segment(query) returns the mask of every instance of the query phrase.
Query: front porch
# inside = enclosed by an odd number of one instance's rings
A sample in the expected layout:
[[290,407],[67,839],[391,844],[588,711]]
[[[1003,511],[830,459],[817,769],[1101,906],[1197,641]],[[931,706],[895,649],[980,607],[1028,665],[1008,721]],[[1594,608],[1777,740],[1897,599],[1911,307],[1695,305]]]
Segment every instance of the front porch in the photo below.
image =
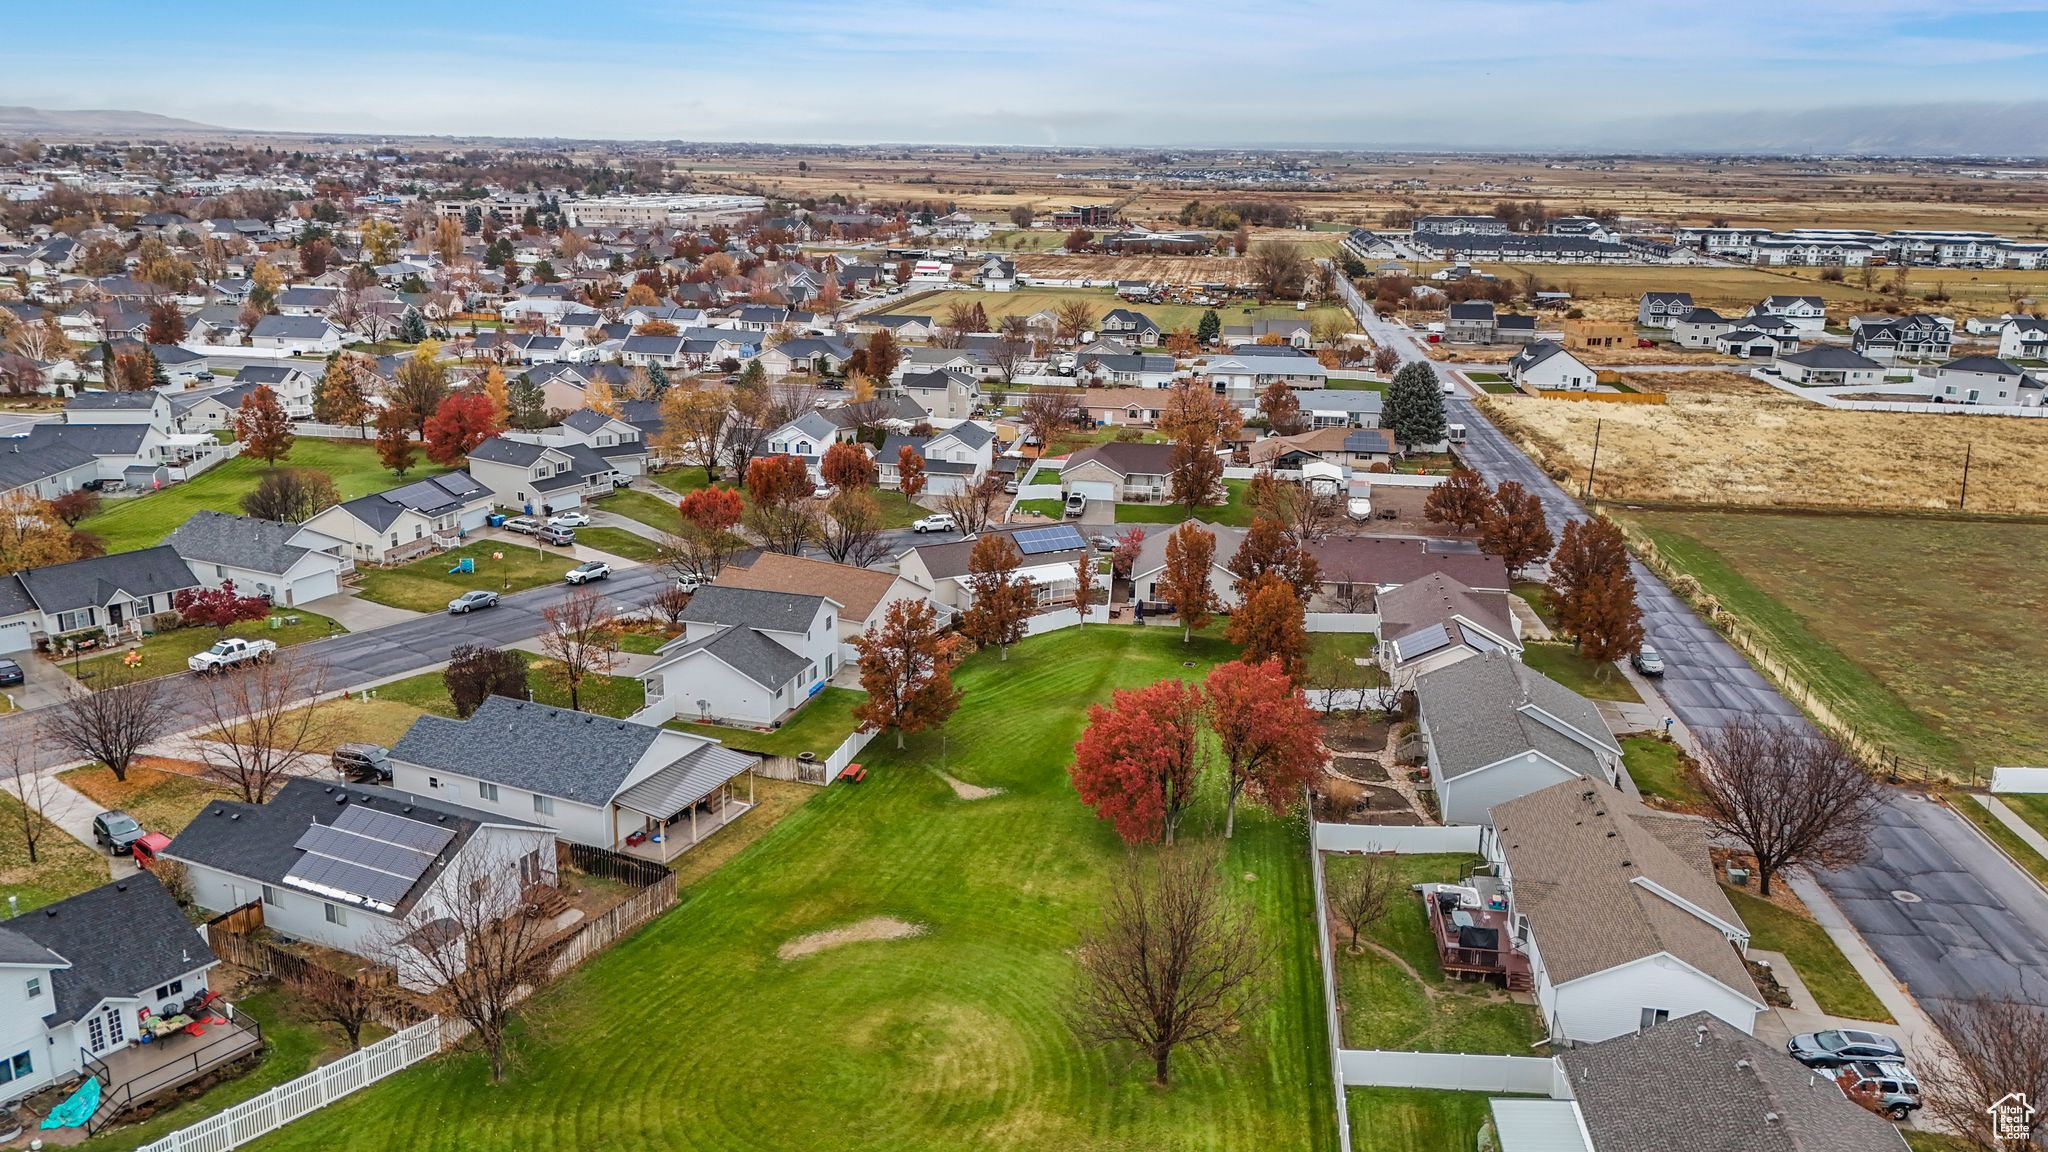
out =
[[692,848],[755,806],[753,783],[754,757],[711,743],[620,793],[613,803],[614,851],[664,864]]
[[252,1016],[237,1011],[225,1001],[215,1000],[193,1016],[194,1034],[186,1028],[172,1030],[148,1043],[133,1042],[96,1060],[86,1053],[86,1071],[101,1081],[101,1103],[88,1127],[94,1131],[130,1108],[189,1083],[217,1069],[260,1050],[263,1045],[260,1023]]

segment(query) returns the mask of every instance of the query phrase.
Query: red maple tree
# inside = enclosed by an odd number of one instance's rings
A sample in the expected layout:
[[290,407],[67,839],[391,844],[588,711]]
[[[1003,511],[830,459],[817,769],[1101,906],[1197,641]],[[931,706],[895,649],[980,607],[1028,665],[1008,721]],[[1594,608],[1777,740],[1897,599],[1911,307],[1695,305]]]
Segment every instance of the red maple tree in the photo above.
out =
[[423,435],[426,455],[433,462],[444,467],[454,467],[463,461],[470,452],[499,431],[490,398],[481,392],[455,392],[443,399],[426,423]]
[[902,749],[904,734],[943,724],[957,706],[962,695],[952,682],[951,672],[962,657],[960,640],[941,629],[936,609],[929,601],[905,599],[892,602],[880,626],[872,625],[854,643],[860,654],[860,680],[867,697],[854,708],[854,717],[862,731],[894,730],[898,749]]
[[1211,724],[1218,739],[1218,751],[1228,770],[1225,838],[1232,834],[1239,795],[1248,793],[1253,801],[1275,812],[1286,812],[1318,773],[1324,760],[1319,724],[1302,691],[1295,686],[1277,659],[1254,663],[1232,661],[1213,668],[1205,681]]
[[189,626],[204,626],[223,631],[234,624],[266,617],[270,607],[269,602],[258,596],[244,596],[237,593],[234,582],[230,580],[215,588],[190,589],[177,592],[173,598],[173,607],[179,614],[182,622]]
[[1206,756],[1203,728],[1205,702],[1199,687],[1176,679],[1166,679],[1142,689],[1115,691],[1110,706],[1092,705],[1069,775],[1081,799],[1112,825],[1127,845],[1163,840],[1171,845],[1179,821],[1192,802]]

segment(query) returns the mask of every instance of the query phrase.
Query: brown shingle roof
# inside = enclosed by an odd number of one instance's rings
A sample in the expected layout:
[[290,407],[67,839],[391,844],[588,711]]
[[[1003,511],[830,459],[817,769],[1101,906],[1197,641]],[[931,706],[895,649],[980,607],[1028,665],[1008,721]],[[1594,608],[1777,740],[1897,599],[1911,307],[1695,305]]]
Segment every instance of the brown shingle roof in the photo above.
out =
[[1722,929],[1676,902],[1685,901],[1732,929],[1747,930],[1714,879],[1702,822],[1657,814],[1612,786],[1589,780],[1568,781],[1491,807],[1499,844],[1508,864],[1516,910],[1526,917],[1553,983],[1562,983],[1662,953],[1673,956],[1763,1007],[1746,969]]
[[721,586],[828,597],[840,603],[844,619],[862,622],[871,614],[898,577],[893,573],[764,551],[747,568],[728,567],[719,574],[717,582]]

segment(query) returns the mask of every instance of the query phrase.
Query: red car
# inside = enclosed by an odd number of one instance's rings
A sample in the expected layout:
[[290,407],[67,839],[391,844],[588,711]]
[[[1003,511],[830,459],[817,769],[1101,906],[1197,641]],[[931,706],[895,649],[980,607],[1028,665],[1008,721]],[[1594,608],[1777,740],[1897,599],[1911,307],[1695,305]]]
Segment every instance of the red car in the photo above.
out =
[[172,839],[160,833],[148,832],[132,843],[131,854],[138,867],[146,870],[151,868],[161,852],[170,845]]

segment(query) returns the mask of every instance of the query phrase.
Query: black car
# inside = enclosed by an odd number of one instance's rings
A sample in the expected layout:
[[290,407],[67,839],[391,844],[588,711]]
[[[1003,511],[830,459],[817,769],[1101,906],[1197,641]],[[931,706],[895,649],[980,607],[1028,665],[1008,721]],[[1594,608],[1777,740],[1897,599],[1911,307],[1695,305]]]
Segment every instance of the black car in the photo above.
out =
[[1857,1061],[1899,1061],[1905,1059],[1903,1049],[1897,1042],[1880,1034],[1854,1029],[1837,1029],[1808,1034],[1795,1035],[1787,1043],[1787,1052],[1795,1059],[1811,1067],[1834,1067]]
[[0,687],[23,685],[25,681],[25,672],[19,663],[10,659],[0,659]]

